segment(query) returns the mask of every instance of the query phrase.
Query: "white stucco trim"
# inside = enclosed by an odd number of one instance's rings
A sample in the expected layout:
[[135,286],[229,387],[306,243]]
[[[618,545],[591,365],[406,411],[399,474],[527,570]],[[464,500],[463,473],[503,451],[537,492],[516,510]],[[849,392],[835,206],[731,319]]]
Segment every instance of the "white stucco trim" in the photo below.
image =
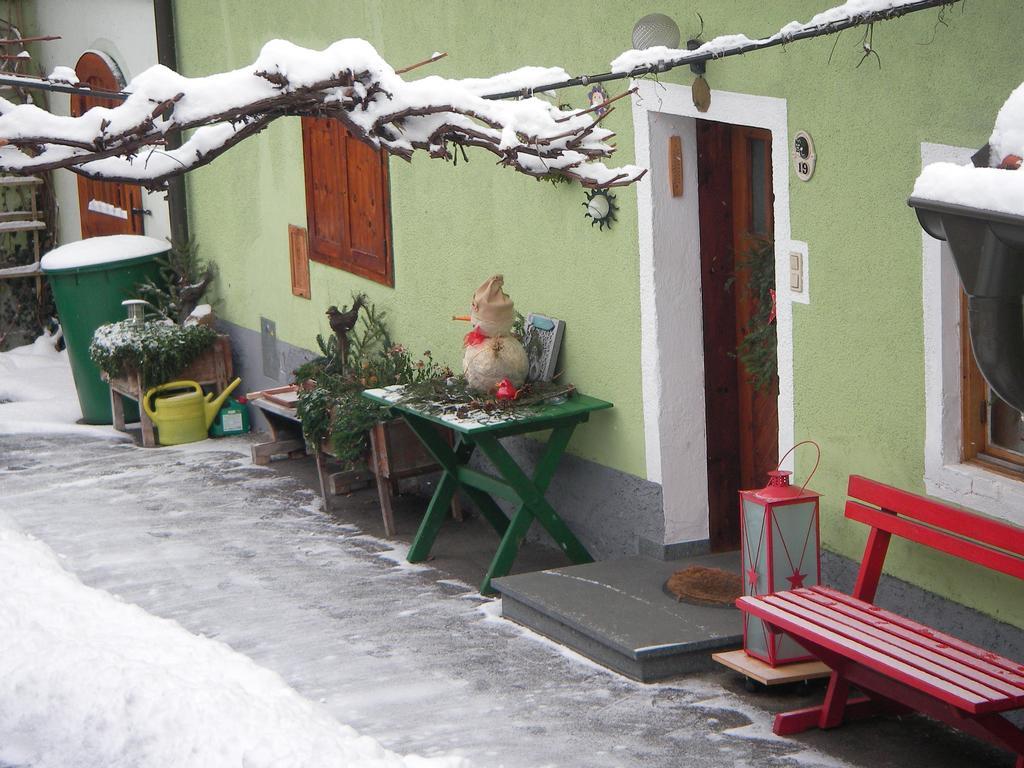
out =
[[[641,352],[647,477],[663,486],[666,544],[708,538],[708,508],[699,235],[697,208],[695,120],[700,119],[764,128],[772,132],[779,381],[779,446],[783,452],[794,443],[792,302],[789,289],[789,254],[791,243],[787,104],[785,100],[714,90],[710,110],[701,114],[693,105],[690,86],[641,81],[634,83],[638,89],[632,101],[637,163],[652,170],[638,186],[641,323]],[[663,146],[650,137],[666,129],[665,120],[684,140],[684,196],[672,199],[665,190]]]
[[[922,231],[922,255],[926,414],[925,437],[925,488],[930,495],[1024,526],[1024,483],[975,465],[962,463],[960,283],[947,245]],[[921,143],[921,167],[936,162],[969,163],[975,149],[936,144]]]

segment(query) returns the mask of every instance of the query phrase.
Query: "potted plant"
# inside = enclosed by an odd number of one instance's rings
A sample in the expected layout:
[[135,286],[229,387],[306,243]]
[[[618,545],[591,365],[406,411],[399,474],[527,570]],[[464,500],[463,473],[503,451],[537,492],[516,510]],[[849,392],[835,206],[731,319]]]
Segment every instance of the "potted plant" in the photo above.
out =
[[300,386],[297,411],[309,444],[329,452],[343,463],[356,464],[365,458],[368,446],[368,432],[379,422],[391,422],[386,410],[359,396],[364,389],[401,384],[409,384],[451,375],[451,371],[435,362],[428,350],[416,360],[403,345],[394,342],[386,326],[386,313],[368,302],[360,317],[361,323],[348,334],[344,344],[339,343],[338,335],[316,337],[321,356],[295,369],[295,380]]

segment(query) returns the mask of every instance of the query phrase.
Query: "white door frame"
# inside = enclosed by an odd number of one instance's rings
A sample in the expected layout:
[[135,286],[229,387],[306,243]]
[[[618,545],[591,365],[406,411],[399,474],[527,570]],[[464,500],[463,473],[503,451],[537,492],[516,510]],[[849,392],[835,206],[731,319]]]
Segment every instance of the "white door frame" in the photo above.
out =
[[[640,304],[642,341],[641,355],[647,478],[662,485],[665,522],[664,544],[709,539],[706,431],[702,321],[700,243],[696,163],[696,119],[701,119],[768,129],[772,134],[779,386],[778,414],[780,454],[794,443],[792,301],[806,301],[807,292],[794,299],[789,288],[789,251],[802,250],[806,264],[805,246],[791,242],[789,191],[789,142],[786,100],[714,90],[710,110],[702,114],[694,107],[690,87],[644,80],[633,83],[639,88],[632,101],[637,163],[651,170],[638,186]],[[673,199],[668,190],[666,131],[682,136],[684,151],[684,196]]]

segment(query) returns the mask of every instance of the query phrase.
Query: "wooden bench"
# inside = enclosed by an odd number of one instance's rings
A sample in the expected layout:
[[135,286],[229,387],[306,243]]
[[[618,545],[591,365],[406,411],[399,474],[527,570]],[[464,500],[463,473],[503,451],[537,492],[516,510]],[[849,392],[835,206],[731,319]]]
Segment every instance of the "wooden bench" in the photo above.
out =
[[[919,712],[1016,753],[1016,768],[1024,768],[1024,732],[999,713],[1024,707],[1024,666],[873,605],[890,538],[893,534],[1000,572],[1024,579],[1024,530],[857,476],[850,476],[846,516],[871,527],[852,597],[824,586],[739,598],[738,607],[790,636],[833,669],[823,705],[776,715],[773,731],[788,736],[814,727],[831,728],[848,721],[882,713]],[[862,694],[850,697],[851,684]]]

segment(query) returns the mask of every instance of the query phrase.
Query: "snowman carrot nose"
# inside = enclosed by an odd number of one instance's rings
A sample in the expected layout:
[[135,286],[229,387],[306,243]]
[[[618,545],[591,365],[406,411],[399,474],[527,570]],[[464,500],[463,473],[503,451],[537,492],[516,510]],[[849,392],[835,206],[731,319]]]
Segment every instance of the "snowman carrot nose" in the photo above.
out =
[[452,318],[453,321],[459,321],[470,322],[472,318],[468,315],[453,315]]

